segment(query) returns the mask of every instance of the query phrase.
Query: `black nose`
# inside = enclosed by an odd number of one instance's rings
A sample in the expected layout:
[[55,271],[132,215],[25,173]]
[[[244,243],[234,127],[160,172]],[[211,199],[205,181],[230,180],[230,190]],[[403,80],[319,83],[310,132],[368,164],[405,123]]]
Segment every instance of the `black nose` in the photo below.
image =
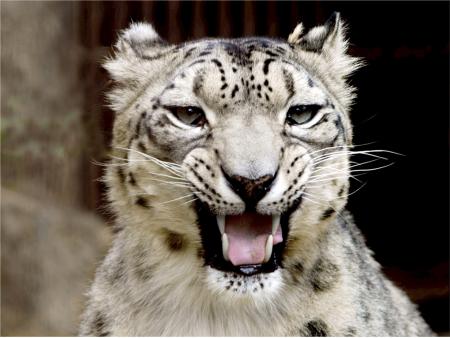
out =
[[225,175],[230,184],[232,188],[243,200],[246,204],[247,208],[253,209],[256,206],[257,202],[261,200],[268,191],[273,181],[275,176],[269,174],[260,177],[256,179],[251,179],[241,176],[235,175],[231,176]]

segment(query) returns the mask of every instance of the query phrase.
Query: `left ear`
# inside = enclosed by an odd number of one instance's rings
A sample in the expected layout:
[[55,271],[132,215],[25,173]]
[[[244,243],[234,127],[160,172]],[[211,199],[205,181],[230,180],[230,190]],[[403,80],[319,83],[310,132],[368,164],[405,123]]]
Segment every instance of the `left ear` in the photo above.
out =
[[360,59],[347,54],[348,43],[345,34],[345,26],[340,17],[340,13],[334,12],[324,25],[315,27],[303,34],[303,25],[300,23],[289,37],[288,41],[293,47],[298,56],[307,64],[308,64],[318,72],[324,73],[324,81],[333,82],[333,86],[341,92],[342,102],[345,106],[349,105],[353,96],[353,88],[347,85],[345,79],[354,71],[359,68],[362,64]]
[[[345,48],[345,39],[343,35],[343,25],[338,12],[334,12],[324,25],[315,27],[311,29],[305,34],[303,36],[303,27],[302,22],[297,26],[292,34],[289,35],[288,42],[297,46],[306,51],[318,53],[335,48],[343,47]],[[345,52],[345,49],[341,51],[336,50],[333,52]]]

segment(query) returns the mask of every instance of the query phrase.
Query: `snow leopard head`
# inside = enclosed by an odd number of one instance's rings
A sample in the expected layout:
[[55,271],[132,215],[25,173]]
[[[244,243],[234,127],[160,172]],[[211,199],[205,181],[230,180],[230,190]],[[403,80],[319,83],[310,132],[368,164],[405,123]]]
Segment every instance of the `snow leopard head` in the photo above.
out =
[[358,67],[358,60],[348,56],[343,23],[336,13],[323,25],[304,32],[302,24],[298,25],[287,40],[264,38],[208,39],[172,45],[162,40],[148,23],[135,23],[122,32],[116,45],[115,55],[105,65],[117,86],[109,95],[111,105],[116,112],[113,146],[114,159],[107,175],[110,202],[118,216],[118,224],[153,239],[147,243],[154,246],[158,252],[153,257],[162,261],[182,258],[179,275],[196,274],[205,280],[211,290],[220,294],[231,292],[238,294],[273,294],[283,282],[283,270],[296,273],[303,256],[309,254],[333,217],[345,206],[348,188],[349,166],[347,149],[352,140],[352,129],[348,111],[355,92],[346,82],[347,76]]

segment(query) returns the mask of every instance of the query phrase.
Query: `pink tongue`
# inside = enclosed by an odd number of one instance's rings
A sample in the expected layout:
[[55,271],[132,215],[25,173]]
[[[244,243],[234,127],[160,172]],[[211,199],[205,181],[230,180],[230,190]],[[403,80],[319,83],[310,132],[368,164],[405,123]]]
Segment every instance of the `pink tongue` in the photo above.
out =
[[[259,264],[263,263],[265,254],[265,248],[268,236],[271,234],[272,228],[272,217],[258,214],[256,213],[243,213],[245,214],[234,216],[226,216],[225,232],[227,233],[229,242],[228,256],[232,264],[236,266],[240,265]],[[281,241],[281,231],[277,231],[276,240],[274,238],[274,244]]]

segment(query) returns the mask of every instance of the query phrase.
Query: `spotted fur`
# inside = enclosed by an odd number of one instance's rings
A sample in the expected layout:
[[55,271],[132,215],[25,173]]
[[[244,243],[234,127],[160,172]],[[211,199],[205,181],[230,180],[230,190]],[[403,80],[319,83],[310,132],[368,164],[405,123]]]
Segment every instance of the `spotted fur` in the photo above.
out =
[[[80,328],[80,335],[148,336],[169,335],[210,336],[245,335],[371,336],[377,335],[399,336],[432,334],[406,295],[384,277],[345,207],[349,184],[349,150],[352,140],[352,128],[348,111],[355,93],[345,80],[359,65],[359,61],[346,53],[347,45],[341,20],[336,14],[326,24],[304,32],[301,23],[286,41],[265,38],[209,39],[174,45],[164,42],[149,24],[135,23],[122,33],[115,47],[115,55],[104,65],[117,85],[109,95],[111,107],[116,111],[112,148],[113,160],[106,173],[111,208],[117,217],[118,230],[112,248],[97,272]],[[282,263],[276,271],[248,276],[217,270],[205,262],[205,242],[198,224],[198,205],[207,206],[215,214],[237,214],[245,211],[245,205],[239,194],[231,189],[225,173],[256,180],[267,175],[275,177],[271,187],[254,208],[261,214],[282,214],[281,223],[288,225]],[[171,109],[178,106],[201,106],[208,122],[197,127],[186,124]],[[307,105],[316,111],[311,121],[301,125],[287,123],[287,111],[294,105]]]

